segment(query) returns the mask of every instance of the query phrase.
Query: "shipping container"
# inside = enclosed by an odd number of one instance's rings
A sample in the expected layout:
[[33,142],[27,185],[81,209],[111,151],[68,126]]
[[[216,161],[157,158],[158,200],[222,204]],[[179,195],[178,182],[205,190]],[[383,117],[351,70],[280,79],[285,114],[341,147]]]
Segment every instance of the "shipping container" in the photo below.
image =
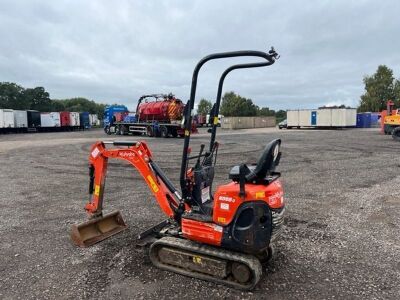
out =
[[42,113],[40,114],[41,120],[41,126],[42,128],[57,127],[61,127],[60,114],[59,112],[51,112],[49,113]]
[[352,127],[356,126],[356,109],[350,108],[323,108],[319,109],[313,110],[308,109],[298,110],[287,110],[287,128],[289,129],[295,127],[299,128],[302,127],[319,127],[323,128],[346,127]]
[[77,112],[70,112],[70,126],[75,127],[79,127],[80,125],[80,114]]
[[0,109],[0,128],[13,128],[15,127],[14,122],[14,114],[12,109]]
[[40,112],[33,110],[28,110],[27,113],[27,117],[28,131],[31,131],[28,129],[32,128],[31,129],[39,128],[41,125],[41,121]]
[[275,127],[276,125],[276,118],[271,116],[267,116],[269,117],[223,117],[221,123],[221,128],[224,129],[239,129],[258,128]]
[[14,127],[17,128],[26,128],[28,127],[27,112],[28,111],[19,110],[15,110],[13,111],[14,115]]
[[62,111],[61,113],[60,111],[60,123],[62,127],[67,127],[71,126],[70,117],[70,112],[66,111]]
[[371,128],[371,113],[367,112],[369,113],[359,113],[357,114],[357,118],[356,127],[359,128]]
[[90,124],[89,116],[89,112],[82,112],[79,114],[80,118],[80,128],[85,129],[87,129],[91,127]]

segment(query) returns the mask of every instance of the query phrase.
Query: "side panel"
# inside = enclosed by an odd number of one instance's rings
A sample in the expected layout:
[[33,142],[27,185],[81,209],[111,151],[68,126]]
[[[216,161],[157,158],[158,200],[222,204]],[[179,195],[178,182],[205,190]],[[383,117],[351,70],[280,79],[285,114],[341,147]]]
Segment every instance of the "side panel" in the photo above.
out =
[[80,126],[80,120],[79,113],[77,112],[70,112],[70,122],[71,126],[75,126],[74,127]]
[[4,109],[3,112],[4,127],[7,128],[13,128],[15,127],[14,120],[14,115],[13,110],[9,109]]
[[352,127],[356,126],[356,113],[357,115],[356,109],[347,109],[346,112],[346,119],[345,126]]
[[70,117],[70,113],[65,111],[64,112],[60,112],[60,120],[61,126],[65,127],[67,126],[71,126],[70,123],[71,125]]
[[317,110],[317,120],[316,125],[319,127],[328,127],[332,126],[332,109],[321,109]]
[[41,113],[40,116],[41,123],[41,127],[55,127],[55,124],[53,119],[50,114],[51,113]]
[[337,127],[345,127],[346,125],[346,109],[332,109],[332,126]]
[[22,110],[14,110],[14,124],[16,128],[26,128],[28,123],[27,116],[27,112]]
[[357,114],[356,109],[347,109],[343,108],[345,109],[332,109],[332,126],[337,127],[355,127],[353,126],[362,127],[370,127],[369,123],[371,118],[371,113],[365,113]]
[[58,112],[52,112],[51,111],[50,116],[53,120],[54,125],[55,127],[59,127],[61,126],[61,122],[60,113]]
[[79,114],[80,118],[80,126],[86,128],[90,128],[91,126],[90,127],[89,113],[87,112],[83,112]]
[[183,236],[188,239],[194,240],[200,242],[219,246],[221,243],[223,232],[223,227],[212,223],[201,222],[194,220],[182,218],[182,222],[181,223]]
[[295,127],[299,126],[299,111],[297,110],[288,110],[287,113],[287,126],[291,127]]
[[4,126],[4,113],[3,109],[0,109],[0,128],[3,128]]
[[299,110],[299,126],[307,127],[311,126],[311,110]]

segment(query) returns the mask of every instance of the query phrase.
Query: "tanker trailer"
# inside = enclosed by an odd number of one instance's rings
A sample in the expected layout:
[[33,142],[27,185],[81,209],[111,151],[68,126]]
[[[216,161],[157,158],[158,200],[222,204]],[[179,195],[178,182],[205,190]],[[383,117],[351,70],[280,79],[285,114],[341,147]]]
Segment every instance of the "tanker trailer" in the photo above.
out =
[[[135,115],[127,114],[122,121],[113,123],[114,128],[110,128],[109,132],[122,135],[131,133],[137,135],[146,135],[150,137],[180,137],[184,137],[184,130],[181,126],[185,104],[182,101],[171,94],[152,94],[139,97]],[[197,132],[196,126],[192,125],[192,132]]]

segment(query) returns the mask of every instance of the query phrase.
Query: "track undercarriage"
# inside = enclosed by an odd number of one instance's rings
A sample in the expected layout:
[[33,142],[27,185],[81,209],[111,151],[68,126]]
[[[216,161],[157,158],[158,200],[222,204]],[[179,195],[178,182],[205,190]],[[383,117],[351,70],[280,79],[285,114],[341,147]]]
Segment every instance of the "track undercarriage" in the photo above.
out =
[[260,258],[252,255],[203,244],[182,238],[175,226],[166,220],[139,235],[138,246],[148,249],[151,262],[158,268],[191,277],[226,285],[237,289],[250,290],[257,284],[261,277],[262,273],[262,264],[270,259],[272,254],[272,249],[271,245]]

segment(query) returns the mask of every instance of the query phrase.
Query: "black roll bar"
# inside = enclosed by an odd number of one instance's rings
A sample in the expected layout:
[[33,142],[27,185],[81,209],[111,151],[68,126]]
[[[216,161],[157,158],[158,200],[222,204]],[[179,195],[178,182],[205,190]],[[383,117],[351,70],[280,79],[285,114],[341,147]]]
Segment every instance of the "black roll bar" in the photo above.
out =
[[[260,57],[266,59],[268,62],[260,63],[254,63],[235,65],[225,70],[220,79],[217,98],[218,105],[216,107],[214,115],[218,115],[223,83],[225,78],[228,73],[235,69],[259,67],[264,66],[272,65],[278,56],[272,47],[269,54],[261,51],[246,50],[211,54],[200,60],[196,66],[193,72],[191,87],[190,98],[188,103],[189,107],[186,110],[185,121],[184,125],[185,135],[180,174],[180,182],[183,199],[184,199],[188,196],[188,192],[186,178],[187,167],[188,151],[190,140],[190,136],[192,121],[191,113],[194,107],[197,84],[198,74],[202,66],[208,61],[217,59],[237,57]],[[211,141],[210,145],[210,149],[215,140],[216,130],[216,125],[213,124]]]

